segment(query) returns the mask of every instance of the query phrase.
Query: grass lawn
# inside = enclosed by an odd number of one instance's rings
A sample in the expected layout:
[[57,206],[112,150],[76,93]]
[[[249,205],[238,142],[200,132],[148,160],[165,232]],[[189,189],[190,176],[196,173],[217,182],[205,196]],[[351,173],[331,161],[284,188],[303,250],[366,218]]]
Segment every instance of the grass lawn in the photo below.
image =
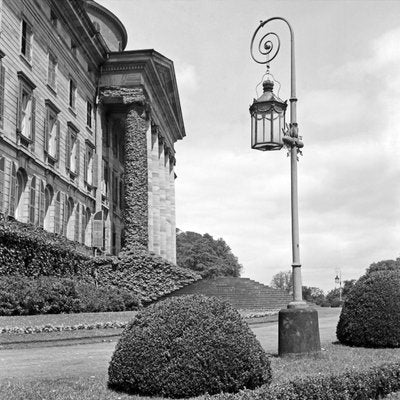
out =
[[[274,382],[281,382],[295,378],[318,374],[327,375],[334,373],[341,373],[349,369],[363,370],[375,365],[379,365],[388,362],[400,362],[400,349],[371,349],[347,347],[337,344],[323,343],[324,350],[320,357],[286,358],[271,357]],[[0,397],[9,400],[62,400],[66,399],[77,400],[99,400],[103,399],[118,400],[129,399],[133,400],[146,398],[112,392],[106,388],[107,375],[84,378],[65,378],[52,380],[44,379],[32,381],[8,380],[0,382]],[[393,400],[400,399],[400,394],[393,394],[387,398]]]

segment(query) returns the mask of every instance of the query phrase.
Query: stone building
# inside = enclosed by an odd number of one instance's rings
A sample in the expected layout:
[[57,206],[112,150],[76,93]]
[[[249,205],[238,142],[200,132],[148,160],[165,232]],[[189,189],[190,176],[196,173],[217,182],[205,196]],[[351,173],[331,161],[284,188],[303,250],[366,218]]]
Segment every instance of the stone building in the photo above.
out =
[[172,61],[154,50],[140,50],[126,51],[127,33],[119,19],[105,8],[93,1],[73,0],[0,0],[0,212],[6,217],[41,226],[47,230],[112,254],[118,254],[122,247],[138,246],[154,252],[172,262],[176,262],[174,178],[175,153],[174,143],[185,136],[185,132],[174,69]]

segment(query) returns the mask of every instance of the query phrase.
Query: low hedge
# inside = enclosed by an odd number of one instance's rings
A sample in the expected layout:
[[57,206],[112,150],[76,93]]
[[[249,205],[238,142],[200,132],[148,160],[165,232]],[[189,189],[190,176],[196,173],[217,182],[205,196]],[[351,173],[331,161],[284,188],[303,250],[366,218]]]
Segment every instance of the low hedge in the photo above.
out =
[[78,281],[69,278],[49,277],[42,277],[34,279],[23,276],[8,276],[4,277],[0,277],[0,315],[6,316],[15,315],[51,314],[64,313],[97,312],[137,310],[140,306],[140,300],[131,292],[125,289],[110,286],[98,287],[93,283]]
[[362,400],[379,399],[389,394],[400,390],[400,363],[390,363],[368,369],[364,371],[349,371],[341,374],[322,376],[318,375],[295,379],[291,381],[287,381],[269,386],[264,385],[260,388],[253,390],[244,390],[235,394],[223,393],[212,396],[204,396],[201,400],[301,400],[305,399],[324,400],[348,400],[353,399]]

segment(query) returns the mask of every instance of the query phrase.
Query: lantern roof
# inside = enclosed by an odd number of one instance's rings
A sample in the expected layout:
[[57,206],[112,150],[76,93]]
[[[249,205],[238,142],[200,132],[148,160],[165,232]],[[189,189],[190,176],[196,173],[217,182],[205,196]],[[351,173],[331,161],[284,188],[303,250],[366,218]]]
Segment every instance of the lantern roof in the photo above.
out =
[[275,102],[284,104],[287,102],[285,102],[273,93],[274,82],[270,80],[265,80],[263,83],[263,93],[258,99],[254,99],[253,104],[255,103],[268,102]]

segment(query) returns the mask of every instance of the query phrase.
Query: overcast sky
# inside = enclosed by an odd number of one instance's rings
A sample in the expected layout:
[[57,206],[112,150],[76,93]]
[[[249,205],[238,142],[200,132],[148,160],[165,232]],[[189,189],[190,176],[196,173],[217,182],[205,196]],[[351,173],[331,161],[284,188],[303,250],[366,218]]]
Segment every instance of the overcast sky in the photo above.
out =
[[[303,137],[305,147],[298,166],[299,184],[300,253],[302,265],[303,285],[319,287],[326,291],[334,288],[334,276],[341,270],[343,280],[359,277],[372,262],[400,257],[400,1],[347,1],[187,0],[98,0],[122,20],[128,32],[128,50],[152,48],[174,61],[187,136],[177,144],[176,188],[177,226],[182,230],[208,234],[226,241],[243,266],[242,276],[269,284],[274,273],[291,269],[290,174],[290,161],[284,149],[278,152],[262,152],[250,149],[250,120],[248,108],[256,94],[256,87],[266,69],[251,59],[249,50],[250,40],[260,21],[277,15],[288,19],[295,31],[299,134]],[[271,64],[271,72],[281,84],[280,97],[287,100],[290,92],[289,34],[285,25],[277,23],[270,27],[281,36],[281,52]]]

